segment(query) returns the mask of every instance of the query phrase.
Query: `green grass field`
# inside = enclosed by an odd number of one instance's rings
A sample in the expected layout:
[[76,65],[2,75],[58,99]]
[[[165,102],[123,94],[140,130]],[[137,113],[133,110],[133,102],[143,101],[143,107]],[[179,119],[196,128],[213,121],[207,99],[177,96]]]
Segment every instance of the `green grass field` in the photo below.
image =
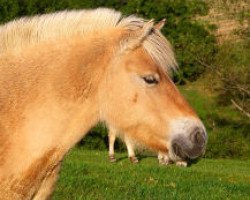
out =
[[250,199],[250,160],[241,161],[239,160],[219,159],[215,160],[211,159],[203,159],[197,163],[187,168],[181,168],[174,166],[159,166],[156,157],[142,157],[141,162],[136,165],[130,164],[125,154],[117,154],[118,162],[113,164],[109,163],[107,157],[107,152],[103,151],[98,151],[84,150],[79,148],[75,148],[66,156],[62,168],[55,192],[52,199],[55,200],[98,199],[161,199],[226,199]]

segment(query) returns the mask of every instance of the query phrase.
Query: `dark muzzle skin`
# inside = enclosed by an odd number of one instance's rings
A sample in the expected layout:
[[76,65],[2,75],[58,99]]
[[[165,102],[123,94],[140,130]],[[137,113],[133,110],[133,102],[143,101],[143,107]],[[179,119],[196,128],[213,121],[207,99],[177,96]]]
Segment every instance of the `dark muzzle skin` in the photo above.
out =
[[172,141],[172,150],[174,154],[178,157],[183,160],[193,160],[201,156],[205,153],[205,149],[207,141],[207,135],[203,127],[194,127],[188,135],[188,137],[184,135],[179,135],[175,137]]

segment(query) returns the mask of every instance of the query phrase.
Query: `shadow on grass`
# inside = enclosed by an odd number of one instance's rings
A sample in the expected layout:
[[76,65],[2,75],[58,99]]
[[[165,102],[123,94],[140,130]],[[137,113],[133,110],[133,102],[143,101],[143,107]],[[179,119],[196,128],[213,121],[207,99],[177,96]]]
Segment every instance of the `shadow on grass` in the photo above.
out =
[[[132,163],[131,161],[131,164],[139,164],[143,161],[145,161],[149,159],[153,159],[152,158],[157,160],[157,157],[152,155],[144,155],[141,154],[137,155],[137,158],[139,162],[137,163]],[[203,158],[196,158],[198,159],[191,160],[187,160],[187,167],[192,167],[190,166],[195,165]],[[121,157],[117,158],[116,157],[116,162],[114,163],[117,163],[121,162],[125,160],[129,160],[130,159],[126,156]],[[161,166],[174,166],[175,164],[176,163],[172,163],[168,165],[160,164],[158,162],[158,160],[156,164],[160,165]]]
[[[153,158],[157,159],[157,157],[148,155],[138,155],[136,156],[140,164],[140,161],[144,160],[145,158],[145,160],[149,158]],[[116,162],[120,162],[124,160],[128,160],[130,159],[126,156],[124,156],[117,158],[116,156]],[[135,164],[137,163],[133,163],[131,164]]]

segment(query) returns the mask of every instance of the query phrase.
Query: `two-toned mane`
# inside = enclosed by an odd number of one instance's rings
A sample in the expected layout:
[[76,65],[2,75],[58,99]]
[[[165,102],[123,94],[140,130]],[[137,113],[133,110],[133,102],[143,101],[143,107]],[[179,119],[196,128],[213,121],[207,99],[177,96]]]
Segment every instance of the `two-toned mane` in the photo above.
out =
[[135,43],[130,44],[126,43],[127,37],[121,38],[120,39],[120,45],[124,44],[124,48],[133,48],[133,45],[140,45],[142,42],[144,48],[159,64],[167,69],[175,69],[177,65],[172,48],[169,42],[163,37],[159,31],[153,29],[153,22],[147,24],[146,20],[132,15],[130,16],[124,16],[119,12],[110,9],[102,8],[92,10],[84,10],[66,11],[55,13],[31,17],[27,17],[12,21],[0,27],[0,53],[7,51],[9,49],[20,49],[40,43],[48,41],[61,40],[74,37],[83,37],[90,34],[94,34],[97,32],[104,30],[110,30],[111,32],[116,29],[124,30],[127,34],[131,31],[144,28],[144,34],[130,36],[135,38]]
[[62,161],[66,153],[97,123],[101,121],[125,134],[130,138],[143,144],[153,150],[167,156],[173,161],[195,159],[204,153],[207,137],[204,126],[195,113],[178,91],[168,75],[168,71],[175,69],[177,65],[171,45],[159,31],[164,24],[164,20],[156,24],[151,20],[146,20],[133,16],[122,16],[120,12],[109,9],[97,9],[95,10],[65,11],[56,13],[18,19],[1,26],[0,31],[0,176],[0,199],[47,199],[52,193]]

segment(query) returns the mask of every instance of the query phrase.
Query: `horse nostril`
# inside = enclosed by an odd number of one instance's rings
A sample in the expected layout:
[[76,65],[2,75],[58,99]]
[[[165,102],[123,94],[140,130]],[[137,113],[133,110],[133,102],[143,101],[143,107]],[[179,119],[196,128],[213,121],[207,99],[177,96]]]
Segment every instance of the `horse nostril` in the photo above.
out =
[[180,145],[176,143],[175,143],[172,145],[174,153],[181,158],[184,159],[186,158],[186,156],[182,149]]
[[194,128],[196,129],[192,132],[194,133],[191,133],[191,141],[195,144],[200,146],[204,146],[206,141],[206,137],[205,133],[202,129],[198,128]]

